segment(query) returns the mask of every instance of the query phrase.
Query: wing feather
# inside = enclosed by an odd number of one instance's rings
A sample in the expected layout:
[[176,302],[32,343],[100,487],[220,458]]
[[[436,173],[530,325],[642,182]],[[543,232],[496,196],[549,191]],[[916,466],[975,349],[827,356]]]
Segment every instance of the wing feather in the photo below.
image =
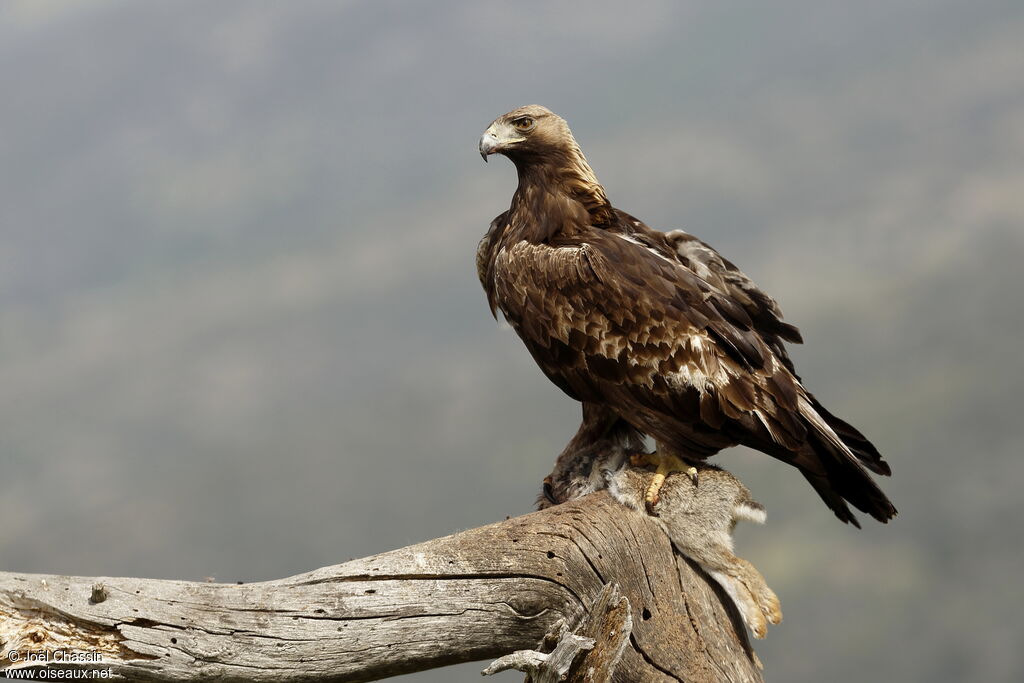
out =
[[[817,402],[801,386],[786,357],[759,330],[759,317],[688,268],[641,243],[596,229],[586,235],[586,241],[551,243],[518,242],[507,244],[495,254],[493,268],[494,300],[523,339],[545,374],[576,400],[608,405],[635,428],[692,456],[704,457],[736,443],[750,445],[798,467],[842,520],[853,519],[843,499],[882,520],[895,513],[861,466],[880,471],[885,465],[857,430],[828,414],[816,412]],[[846,435],[864,441],[846,444]]]
[[665,233],[652,229],[631,215],[617,210],[618,227],[625,235],[670,260],[674,260],[706,282],[712,290],[720,294],[718,304],[729,321],[755,331],[790,371],[795,374],[795,370],[789,358],[784,342],[803,343],[798,328],[784,321],[781,308],[773,298],[761,289],[734,264],[700,239],[681,230],[675,230]]
[[487,232],[478,244],[476,255],[476,266],[478,277],[484,289],[492,316],[497,317],[497,302],[495,296],[495,286],[494,269],[496,252],[499,246],[501,237],[508,226],[508,210],[495,218],[491,223]]
[[846,501],[884,521],[896,513],[863,468],[886,474],[889,469],[869,441],[849,425],[828,413],[800,384],[782,342],[800,340],[796,328],[782,322],[779,307],[736,268],[701,241],[678,231],[665,236],[634,220],[632,230],[589,230],[573,236],[559,235],[545,242],[507,240],[507,215],[497,217],[478,249],[477,267],[493,311],[499,307],[522,338],[538,365],[556,385],[578,401],[607,405],[636,429],[694,457],[706,457],[738,442],[756,448],[798,467],[840,519],[852,521]]
[[[729,422],[760,423],[757,412],[771,417],[776,432],[794,436],[800,430],[775,414],[793,399],[780,389],[794,385],[792,378],[773,379],[776,374],[789,374],[780,364],[768,362],[773,353],[750,326],[746,313],[723,295],[713,293],[706,282],[687,269],[627,240],[596,232],[585,243],[556,245],[521,242],[509,246],[496,260],[496,293],[502,309],[549,377],[561,376],[560,387],[568,382],[566,374],[586,369],[582,382],[576,378],[574,394],[583,401],[609,401],[626,417],[634,405],[643,406],[651,423],[660,422],[664,426],[647,430],[666,443],[672,443],[677,433],[684,433],[684,446],[692,448],[694,439],[707,441],[702,450],[713,452],[739,438],[723,430]],[[543,288],[544,295],[522,293]]]

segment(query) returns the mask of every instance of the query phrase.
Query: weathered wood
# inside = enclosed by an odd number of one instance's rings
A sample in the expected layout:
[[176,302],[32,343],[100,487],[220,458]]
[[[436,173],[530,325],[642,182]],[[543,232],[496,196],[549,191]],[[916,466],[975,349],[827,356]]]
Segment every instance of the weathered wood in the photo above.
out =
[[[603,491],[560,506],[409,547],[280,580],[240,585],[128,578],[94,578],[0,573],[0,667],[70,668],[54,660],[53,651],[92,653],[102,659],[69,666],[110,670],[115,679],[166,681],[365,681],[462,662],[493,659],[516,650],[535,650],[560,619],[570,630],[585,625],[597,645],[578,658],[569,680],[603,680],[602,667],[614,667],[615,681],[761,681],[757,663],[738,613],[720,588],[687,559],[674,553],[669,539],[652,518],[616,503]],[[27,663],[30,654],[50,652],[50,662]],[[628,643],[615,639],[629,623]],[[609,584],[617,585],[621,599],[603,589]],[[588,612],[598,620],[584,625]]]
[[612,678],[632,632],[632,618],[629,603],[615,583],[605,585],[573,633],[561,619],[556,625],[558,631],[549,633],[541,645],[543,651],[521,650],[500,658],[487,667],[482,673],[487,676],[511,668],[529,673],[528,683],[559,683],[566,680],[586,682],[604,681]]
[[[585,652],[594,648],[595,640],[570,632],[563,621],[558,620],[558,633],[547,634],[555,643],[554,649],[549,653],[533,650],[519,650],[495,660],[480,673],[490,675],[503,671],[513,669],[528,673],[528,683],[559,683],[566,680],[575,663]],[[608,671],[613,674],[613,668]]]

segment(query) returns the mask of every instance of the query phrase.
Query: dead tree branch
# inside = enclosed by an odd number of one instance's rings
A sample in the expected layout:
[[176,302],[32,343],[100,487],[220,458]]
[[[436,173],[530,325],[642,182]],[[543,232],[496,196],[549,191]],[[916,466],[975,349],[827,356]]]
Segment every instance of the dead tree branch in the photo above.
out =
[[675,553],[667,536],[652,518],[616,503],[603,491],[557,507],[382,554],[280,580],[239,585],[128,578],[96,578],[0,573],[0,671],[18,668],[76,668],[108,670],[114,680],[191,681],[366,681],[462,662],[492,659],[526,650],[494,666],[530,669],[537,680],[603,681],[761,681],[757,661],[738,613],[718,585],[687,559]]

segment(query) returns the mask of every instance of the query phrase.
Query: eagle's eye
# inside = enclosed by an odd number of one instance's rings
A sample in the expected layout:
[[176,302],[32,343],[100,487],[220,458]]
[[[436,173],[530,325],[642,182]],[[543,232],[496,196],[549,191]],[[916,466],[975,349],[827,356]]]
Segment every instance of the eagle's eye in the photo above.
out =
[[518,131],[522,133],[528,132],[534,128],[537,122],[531,117],[525,116],[514,119],[511,123],[513,127]]

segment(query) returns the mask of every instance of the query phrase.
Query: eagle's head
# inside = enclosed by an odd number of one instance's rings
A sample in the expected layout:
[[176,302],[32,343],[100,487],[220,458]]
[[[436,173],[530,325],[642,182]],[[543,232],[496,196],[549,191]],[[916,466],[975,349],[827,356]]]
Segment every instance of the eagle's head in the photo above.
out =
[[[479,143],[479,151],[485,162],[490,154],[499,153],[505,155],[515,164],[519,177],[519,186],[513,200],[513,207],[529,205],[534,214],[552,214],[553,206],[539,206],[535,204],[543,195],[550,202],[552,196],[559,196],[570,205],[584,210],[590,215],[586,219],[591,225],[606,226],[615,220],[614,211],[602,187],[575,140],[565,120],[543,106],[529,105],[514,110],[496,119],[483,134]],[[567,211],[564,205],[559,211]]]
[[570,153],[578,148],[565,120],[541,105],[528,105],[509,112],[498,118],[489,126],[480,139],[479,150],[485,162],[490,154],[499,153],[508,157],[517,164],[561,153]]

